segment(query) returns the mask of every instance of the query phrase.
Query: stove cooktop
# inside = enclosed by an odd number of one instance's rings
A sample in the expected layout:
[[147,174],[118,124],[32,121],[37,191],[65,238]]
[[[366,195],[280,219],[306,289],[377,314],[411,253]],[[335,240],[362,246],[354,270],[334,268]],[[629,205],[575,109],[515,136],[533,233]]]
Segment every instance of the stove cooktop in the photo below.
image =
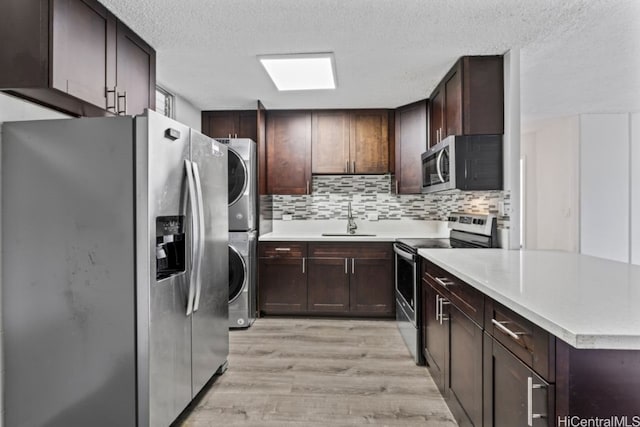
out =
[[437,248],[448,249],[452,248],[452,246],[449,238],[434,238],[412,239],[409,238],[405,239],[398,239],[397,242],[416,250],[426,248]]

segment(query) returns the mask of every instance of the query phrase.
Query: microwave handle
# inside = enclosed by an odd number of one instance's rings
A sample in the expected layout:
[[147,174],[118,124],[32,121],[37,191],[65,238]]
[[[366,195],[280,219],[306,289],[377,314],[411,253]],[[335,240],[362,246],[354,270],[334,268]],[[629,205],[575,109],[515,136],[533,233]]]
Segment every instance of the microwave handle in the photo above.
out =
[[438,176],[441,182],[441,183],[445,183],[444,177],[443,177],[441,169],[441,163],[442,157],[444,153],[444,149],[442,149],[438,154],[436,162],[436,167]]

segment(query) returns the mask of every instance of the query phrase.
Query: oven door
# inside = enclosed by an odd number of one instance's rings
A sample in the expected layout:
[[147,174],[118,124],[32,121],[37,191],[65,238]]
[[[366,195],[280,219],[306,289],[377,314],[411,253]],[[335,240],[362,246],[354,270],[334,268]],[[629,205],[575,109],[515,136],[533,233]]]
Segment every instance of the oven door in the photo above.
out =
[[416,293],[417,289],[416,285],[417,275],[417,256],[406,251],[394,243],[396,275],[395,279],[396,299],[398,304],[402,309],[414,327],[417,325],[416,320]]
[[433,147],[428,151],[422,154],[422,193],[429,193],[451,189],[455,188],[455,137],[452,135]]

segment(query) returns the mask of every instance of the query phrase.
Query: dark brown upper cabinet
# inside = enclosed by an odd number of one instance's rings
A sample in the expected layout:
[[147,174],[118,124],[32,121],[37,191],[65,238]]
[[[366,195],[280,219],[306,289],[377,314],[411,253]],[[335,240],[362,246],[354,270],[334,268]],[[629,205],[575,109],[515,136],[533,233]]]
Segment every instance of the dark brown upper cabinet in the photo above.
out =
[[121,22],[117,24],[117,48],[116,52],[117,60],[115,108],[118,114],[133,115],[142,114],[145,108],[155,108],[156,85],[155,76],[155,51],[131,30]]
[[267,194],[273,194],[302,195],[311,193],[311,111],[268,111],[266,123],[266,168]]
[[445,93],[444,88],[440,86],[431,94],[429,112],[429,146],[432,146],[438,143],[441,139],[441,134],[445,126],[445,106],[444,99]]
[[13,94],[73,115],[82,116],[102,116],[110,114],[140,114],[146,108],[155,108],[155,51],[95,0],[3,0],[0,4],[0,38],[5,42],[0,50],[0,89]]
[[421,160],[421,154],[427,150],[427,100],[422,100],[396,109],[395,120],[396,137],[395,142],[395,160],[396,194],[421,194],[422,171]]
[[239,110],[235,111],[202,111],[202,130],[204,134],[214,138],[249,138],[257,142],[258,137],[257,124],[257,110]]
[[504,133],[504,93],[503,60],[502,56],[465,56],[458,60],[432,93],[430,98],[429,121],[429,147],[435,145],[450,135],[467,135],[500,134]]
[[389,172],[389,110],[355,110],[351,112],[350,129],[350,158],[351,168],[350,173],[355,174],[381,174]]
[[312,173],[317,174],[344,174],[349,173],[351,167],[349,162],[350,116],[348,112],[343,110],[337,111],[328,110],[326,111],[314,111],[312,114]]
[[313,124],[312,143],[312,174],[377,174],[389,172],[389,110],[373,110],[318,110],[313,112],[312,119]]

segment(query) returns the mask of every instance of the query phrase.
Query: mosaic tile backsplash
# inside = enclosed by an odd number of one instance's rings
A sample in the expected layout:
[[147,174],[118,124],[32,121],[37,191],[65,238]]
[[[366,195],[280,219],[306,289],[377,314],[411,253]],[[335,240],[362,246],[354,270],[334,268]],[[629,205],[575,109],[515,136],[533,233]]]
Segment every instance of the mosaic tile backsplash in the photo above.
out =
[[509,229],[509,216],[498,216],[498,202],[503,201],[507,209],[510,204],[510,195],[508,191],[451,191],[434,194],[420,195],[397,195],[391,193],[392,183],[392,175],[334,175],[330,176],[313,176],[312,194],[296,196],[274,195],[272,202],[272,219],[281,220],[283,214],[291,214],[294,220],[347,219],[347,202],[351,201],[353,214],[356,219],[366,219],[368,214],[378,214],[378,220],[398,220],[402,219],[425,220],[446,220],[449,213],[457,211],[476,213],[492,213],[498,217],[498,228]]

